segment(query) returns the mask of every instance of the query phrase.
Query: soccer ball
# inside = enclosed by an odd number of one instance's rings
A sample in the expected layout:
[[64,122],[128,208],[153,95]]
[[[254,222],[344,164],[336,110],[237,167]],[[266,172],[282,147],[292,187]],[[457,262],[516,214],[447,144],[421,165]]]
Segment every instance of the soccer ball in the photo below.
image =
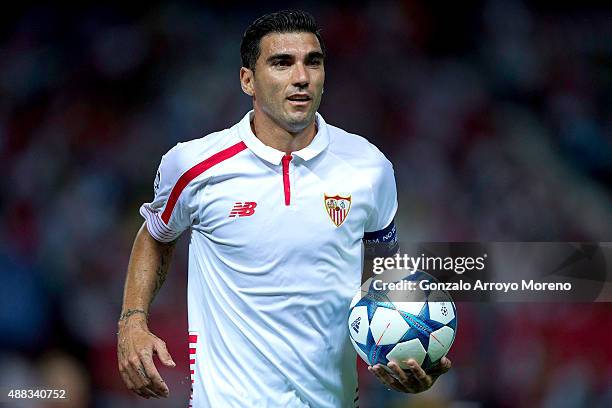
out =
[[[435,288],[430,290],[438,281],[429,274],[419,271],[399,279],[394,279],[399,275],[387,272],[374,277],[365,282],[350,304],[348,323],[351,342],[359,355],[368,365],[382,364],[385,368],[390,361],[394,361],[403,369],[409,369],[406,360],[414,358],[425,370],[437,364],[448,352],[454,340],[457,326],[456,306],[448,292]],[[390,282],[394,283],[395,287],[384,286]]]

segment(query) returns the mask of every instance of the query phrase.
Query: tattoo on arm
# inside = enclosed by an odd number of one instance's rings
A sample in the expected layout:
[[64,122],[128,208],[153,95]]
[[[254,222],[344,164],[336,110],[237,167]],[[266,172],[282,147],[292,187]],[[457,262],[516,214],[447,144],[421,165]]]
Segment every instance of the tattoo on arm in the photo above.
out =
[[156,272],[156,276],[155,285],[152,298],[156,296],[164,283],[166,279],[173,250],[173,246],[164,246],[160,256],[160,262]]

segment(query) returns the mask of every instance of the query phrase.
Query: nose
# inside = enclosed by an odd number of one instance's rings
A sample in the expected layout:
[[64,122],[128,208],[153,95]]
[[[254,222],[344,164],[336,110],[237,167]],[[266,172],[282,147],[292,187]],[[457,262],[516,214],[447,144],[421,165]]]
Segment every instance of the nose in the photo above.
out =
[[294,86],[301,88],[307,87],[309,83],[309,75],[307,70],[303,63],[297,63],[294,67],[292,79],[292,82]]

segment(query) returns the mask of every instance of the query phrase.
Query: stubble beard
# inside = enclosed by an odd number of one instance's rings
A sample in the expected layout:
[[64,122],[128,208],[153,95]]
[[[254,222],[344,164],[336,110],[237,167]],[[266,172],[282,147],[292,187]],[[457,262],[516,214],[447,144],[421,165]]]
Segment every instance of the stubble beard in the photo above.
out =
[[[279,104],[274,103],[270,104],[262,103],[260,106],[263,112],[275,123],[280,127],[292,134],[296,134],[304,130],[314,122],[316,113],[321,101],[321,96],[311,101],[312,105],[311,108],[306,111],[296,111],[292,112],[292,108],[287,106],[283,102]],[[296,115],[291,113],[300,113]]]
[[284,118],[285,123],[283,127],[290,133],[298,133],[302,131],[315,122],[315,115],[318,108],[322,99],[318,98],[311,101],[312,105],[311,109],[305,112],[305,115],[299,114],[300,119],[299,119],[292,115],[291,112],[285,111]]
[[291,133],[298,133],[304,130],[314,122],[315,118],[315,110],[307,112],[308,113],[302,119],[295,118],[291,115],[286,115],[288,116],[285,124],[286,126],[286,130]]

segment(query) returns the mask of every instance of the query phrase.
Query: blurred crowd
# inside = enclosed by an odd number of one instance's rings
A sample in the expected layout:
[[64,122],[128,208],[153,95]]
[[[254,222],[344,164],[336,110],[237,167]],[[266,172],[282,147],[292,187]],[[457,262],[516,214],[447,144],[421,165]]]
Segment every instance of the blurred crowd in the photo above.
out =
[[[171,389],[170,401],[140,401],[123,387],[116,369],[115,339],[124,275],[132,240],[141,223],[138,206],[151,199],[155,173],[161,155],[177,143],[235,124],[252,105],[238,82],[240,36],[249,23],[264,12],[291,7],[307,9],[318,19],[328,51],[325,92],[320,111],[329,123],[364,136],[381,148],[395,166],[400,205],[396,221],[403,241],[612,241],[612,9],[596,2],[567,6],[551,3],[496,0],[472,3],[411,1],[270,3],[267,7],[154,2],[143,8],[132,6],[26,6],[0,18],[0,169],[5,181],[0,200],[0,387],[69,386],[71,407],[186,406],[189,391],[186,309],[186,238],[182,238],[169,279],[152,307],[151,330],[166,340],[179,368],[162,372]],[[460,304],[458,336],[450,355],[455,367],[431,391],[412,398],[386,391],[361,365],[361,407],[612,407],[612,327],[609,304],[471,304]],[[56,406],[28,401],[19,406]]]

